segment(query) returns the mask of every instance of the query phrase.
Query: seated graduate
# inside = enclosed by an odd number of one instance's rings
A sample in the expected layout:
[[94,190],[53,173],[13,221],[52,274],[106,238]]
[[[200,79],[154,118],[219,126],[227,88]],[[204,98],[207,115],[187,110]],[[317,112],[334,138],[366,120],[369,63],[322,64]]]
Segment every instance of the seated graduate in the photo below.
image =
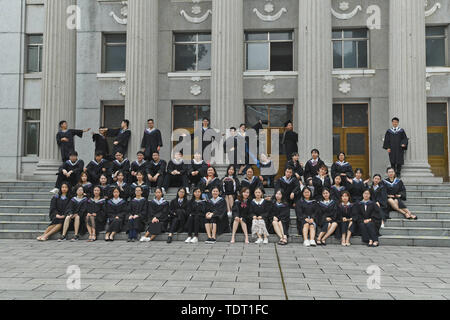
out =
[[311,177],[310,177],[305,180],[305,186],[307,186],[310,190],[312,195],[312,199],[313,198],[315,199],[316,196],[315,189],[313,182],[313,178]]
[[314,176],[312,181],[314,188],[315,199],[318,201],[322,200],[322,192],[324,188],[329,189],[331,189],[331,180],[328,174],[328,168],[326,165],[322,165],[319,169],[319,173],[315,176]]
[[411,220],[418,220],[417,216],[412,214],[408,209],[404,203],[406,200],[406,189],[401,179],[397,178],[395,171],[392,167],[387,169],[388,178],[384,179],[383,182],[386,188],[389,209],[396,211],[404,215],[406,219]]
[[379,207],[382,220],[381,224],[381,228],[385,228],[384,227],[385,222],[389,219],[388,198],[386,188],[383,182],[382,183],[382,178],[380,174],[375,174],[373,177],[372,184],[369,189],[371,193],[371,200],[376,203]]
[[192,159],[188,170],[188,175],[189,183],[191,187],[197,187],[202,177],[206,176],[206,171],[208,168],[208,164],[202,159],[202,155],[199,151],[194,154],[194,159]]
[[342,246],[351,246],[350,240],[352,235],[355,231],[356,226],[353,222],[354,208],[354,204],[351,203],[351,196],[348,191],[344,191],[341,195],[341,199],[339,203],[337,208],[338,212],[337,211],[338,220],[341,236],[341,242]]
[[67,182],[71,187],[75,186],[78,182],[80,178],[80,174],[84,171],[84,164],[83,160],[78,159],[78,154],[75,150],[69,153],[69,159],[60,166],[58,170],[57,176],[57,180],[54,189],[49,192],[56,194],[58,193],[63,182]]
[[232,208],[232,218],[233,218],[231,243],[235,244],[235,236],[237,231],[240,225],[245,237],[245,244],[249,244],[248,230],[252,224],[252,217],[250,214],[250,190],[246,187],[241,189],[239,195]]
[[270,215],[272,220],[273,229],[280,239],[278,243],[280,245],[287,245],[288,241],[290,221],[290,207],[288,203],[283,200],[283,190],[279,189],[275,191],[274,198],[274,203],[272,206],[272,210]]
[[201,178],[201,179],[198,186],[202,191],[202,196],[204,200],[208,200],[211,199],[212,195],[212,189],[215,187],[219,188],[219,190],[222,190],[222,184],[219,178],[218,177],[216,170],[214,167],[209,167],[206,172],[206,176]]
[[138,240],[139,233],[144,231],[145,225],[145,220],[147,216],[148,207],[148,203],[147,199],[143,195],[143,188],[140,186],[136,186],[135,190],[135,194],[134,198],[130,201],[129,206],[129,211],[125,219],[126,227],[125,225],[125,230],[128,235],[127,242],[134,242]]
[[297,220],[297,227],[299,234],[303,234],[304,244],[305,247],[316,246],[315,238],[316,232],[317,223],[319,215],[319,209],[316,201],[314,200],[312,191],[309,187],[305,187],[302,191],[302,197],[298,200],[296,204],[295,209]]
[[210,188],[211,194],[211,198],[205,202],[207,207],[205,217],[205,227],[208,238],[204,243],[211,244],[216,243],[216,235],[229,232],[229,223],[227,214],[226,209],[226,203],[224,199],[220,197],[220,187],[216,187]]
[[70,188],[69,184],[64,182],[61,185],[59,193],[53,196],[51,200],[49,213],[49,217],[51,222],[43,234],[36,239],[39,241],[46,241],[54,234],[58,233],[62,228],[67,212],[68,213],[71,197],[70,199],[69,192]]
[[[77,186],[81,185],[83,188],[84,192],[84,196],[85,196],[88,198],[92,197],[92,194],[94,185],[90,182],[88,180],[88,174],[84,172],[82,172],[80,176],[80,179],[77,185]],[[75,190],[72,191],[74,191],[73,194],[75,194]]]
[[355,202],[357,202],[361,201],[363,191],[368,188],[368,184],[370,181],[370,179],[363,181],[362,177],[363,175],[363,170],[359,168],[358,167],[355,171],[355,176],[353,179],[347,178],[347,182],[346,186],[348,191],[350,192],[352,200]]
[[146,184],[145,180],[145,176],[144,172],[138,171],[136,174],[136,182],[132,183],[130,187],[130,192],[131,198],[135,198],[135,191],[137,187],[140,187],[142,191],[142,197],[146,199],[148,199],[150,192],[150,187]]
[[339,202],[340,201],[342,192],[346,191],[346,187],[343,185],[342,176],[338,175],[334,177],[334,183],[331,188],[330,190],[331,194],[331,199],[337,202]]
[[164,180],[164,186],[162,189],[163,193],[169,190],[169,187],[178,187],[176,188],[183,187],[189,194],[187,171],[187,169],[183,159],[183,154],[180,152],[176,152],[173,159],[168,163],[167,170]]
[[105,210],[106,200],[102,196],[102,192],[100,186],[96,186],[93,190],[93,196],[87,201],[86,210],[86,214],[85,223],[89,234],[89,238],[88,242],[93,242],[97,240],[97,233],[104,230],[106,219],[106,215]]
[[162,188],[167,167],[167,164],[165,160],[161,160],[159,152],[153,152],[152,156],[152,160],[148,163],[146,172],[147,176],[147,180],[150,188]]
[[124,158],[123,154],[120,152],[116,152],[115,156],[115,160],[112,163],[111,168],[112,178],[114,182],[117,181],[117,174],[121,171],[124,175],[125,181],[128,183],[130,179],[130,163],[128,159]]
[[200,230],[201,225],[203,224],[203,220],[206,214],[207,206],[206,202],[202,198],[202,192],[200,188],[197,187],[193,189],[193,195],[192,199],[188,202],[188,209],[186,226],[188,233],[188,237],[185,241],[185,243],[198,243],[198,238]]
[[168,223],[169,211],[169,203],[164,198],[164,194],[161,188],[156,188],[155,192],[155,196],[153,200],[149,201],[147,215],[146,228],[146,232],[144,236],[139,241],[144,242],[154,241],[157,236],[161,234],[166,232]]
[[252,223],[252,236],[258,238],[255,242],[257,245],[262,243],[267,244],[269,243],[268,235],[269,237],[267,226],[270,226],[270,214],[272,210],[272,202],[264,199],[264,188],[257,187],[254,192],[254,199],[250,203],[250,214],[253,220]]
[[369,247],[378,247],[379,245],[378,230],[377,225],[381,219],[380,210],[376,203],[370,200],[370,192],[367,188],[363,193],[363,199],[355,205],[353,220],[358,226],[362,236],[362,242],[367,243]]
[[240,183],[236,173],[236,166],[232,164],[228,166],[226,175],[221,181],[221,188],[222,194],[227,204],[227,213],[230,218],[232,213],[232,208],[234,204],[235,198],[240,188]]
[[106,199],[106,200],[110,198],[111,196],[111,187],[108,183],[108,177],[106,174],[102,174],[99,179],[100,181],[99,186],[101,190],[101,194],[102,198]]
[[[131,195],[130,185],[125,181],[125,176],[124,172],[120,171],[118,171],[116,175],[116,179],[118,180],[114,183],[110,185],[110,189],[115,189],[115,188],[119,189],[120,193],[120,198],[127,202]],[[112,195],[112,192],[110,192],[110,195]]]
[[333,163],[332,167],[331,168],[331,175],[333,179],[337,176],[341,176],[341,177],[345,182],[348,178],[352,178],[354,177],[353,170],[352,166],[344,159],[346,159],[346,155],[344,152],[340,152],[337,156],[337,161]]
[[279,179],[275,183],[275,190],[281,190],[283,197],[283,201],[287,203],[291,208],[295,204],[297,200],[300,196],[301,188],[299,181],[293,175],[293,169],[289,167],[285,169],[285,175]]
[[[265,170],[271,171],[271,169],[273,165],[273,163],[270,157],[263,153],[261,155],[260,153],[260,158],[258,164],[258,169],[259,167],[262,173]],[[268,175],[264,174],[261,174],[263,185],[263,186],[268,188],[272,188],[274,187],[275,179],[276,174],[272,174]]]
[[95,159],[90,162],[84,170],[88,175],[88,180],[95,185],[99,183],[100,176],[103,174],[111,174],[110,172],[110,168],[111,164],[106,160],[102,157],[104,157],[102,152],[96,152],[95,157]]
[[294,152],[291,157],[291,159],[287,162],[286,167],[286,168],[291,167],[293,170],[294,174],[297,179],[297,180],[302,181],[304,174],[303,164],[299,161],[299,154],[296,152]]
[[311,152],[311,154],[312,158],[306,163],[304,171],[304,177],[305,181],[310,177],[314,177],[318,175],[320,167],[321,169],[321,167],[326,164],[319,158],[320,154],[319,150],[315,149],[314,148]]
[[319,213],[319,217],[318,221],[321,229],[317,241],[317,245],[321,245],[326,246],[326,241],[329,237],[333,235],[336,230],[338,226],[337,206],[337,202],[331,199],[331,194],[329,189],[325,188],[322,191],[322,200],[318,202]]
[[146,160],[144,160],[144,154],[142,151],[138,151],[140,152],[137,152],[137,160],[133,161],[130,166],[130,181],[128,182],[132,183],[137,181],[137,177],[136,176],[138,172],[146,172],[148,164]]
[[65,241],[69,229],[73,224],[74,230],[74,238],[70,241],[75,241],[79,240],[79,233],[83,223],[86,215],[87,203],[88,198],[85,196],[83,188],[81,185],[75,187],[76,192],[76,196],[71,199],[69,207],[64,222],[62,234],[58,241]]
[[173,234],[182,231],[184,227],[187,218],[189,202],[187,198],[186,191],[184,188],[179,188],[177,192],[176,198],[171,201],[169,207],[169,214],[168,221],[169,225],[168,230],[168,236],[167,243],[171,243],[173,239]]
[[124,226],[124,221],[128,213],[128,205],[126,201],[120,197],[121,190],[116,186],[112,191],[112,198],[106,202],[105,210],[107,217],[105,241],[114,241],[115,235],[119,233],[123,230]]
[[254,176],[254,171],[252,167],[249,167],[246,172],[246,174],[240,183],[241,188],[245,188],[243,187],[249,188],[250,192],[250,198],[253,199],[254,197],[254,193],[257,188],[261,188],[264,194],[264,188],[261,179],[258,177]]

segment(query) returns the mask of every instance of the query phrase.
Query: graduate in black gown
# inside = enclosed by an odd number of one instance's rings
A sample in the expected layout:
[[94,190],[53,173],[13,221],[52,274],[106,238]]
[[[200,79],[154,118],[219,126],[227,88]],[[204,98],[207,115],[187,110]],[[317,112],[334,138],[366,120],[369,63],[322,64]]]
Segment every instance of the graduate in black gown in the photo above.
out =
[[[77,186],[82,186],[84,193],[84,194],[88,199],[92,197],[94,185],[89,181],[88,180],[88,175],[86,172],[82,172],[80,176],[80,179],[76,187],[75,188],[79,187]],[[73,194],[75,194],[76,193],[74,189],[72,193]]]
[[73,226],[74,232],[74,236],[71,241],[75,241],[79,240],[80,231],[82,231],[86,214],[87,204],[88,198],[85,196],[83,187],[79,184],[76,188],[76,195],[71,200],[69,206],[68,211],[64,220],[63,229],[61,236],[57,241],[65,241],[68,232],[70,227]]
[[315,177],[318,173],[320,168],[326,164],[319,158],[320,154],[319,150],[315,149],[314,148],[311,152],[311,154],[312,158],[306,163],[304,171],[304,177],[305,181],[309,178]]
[[106,215],[105,210],[106,200],[102,196],[101,188],[97,185],[93,190],[93,196],[87,201],[86,210],[86,214],[85,223],[89,234],[89,238],[88,242],[92,242],[96,241],[97,237],[97,233],[104,230],[105,225],[106,221]]
[[337,176],[340,175],[344,182],[348,178],[352,178],[354,177],[352,165],[346,161],[345,160],[346,156],[344,152],[340,152],[337,156],[338,160],[334,163],[333,164],[331,168],[331,175],[333,179]]
[[193,189],[193,195],[192,199],[188,202],[187,223],[186,221],[185,227],[188,233],[188,237],[185,241],[185,243],[198,243],[198,239],[199,233],[201,228],[204,223],[204,218],[206,214],[207,210],[207,206],[206,201],[202,200],[202,194],[201,189],[197,187]]
[[71,152],[75,151],[74,137],[77,136],[82,139],[83,133],[90,131],[91,129],[78,130],[74,129],[68,129],[67,121],[64,120],[59,123],[59,130],[56,136],[57,143],[60,148],[62,161],[64,162],[68,160]]
[[150,188],[162,188],[164,181],[166,171],[167,167],[167,164],[165,160],[160,159],[160,155],[159,152],[154,152],[152,156],[153,160],[148,163],[146,172],[147,176],[147,180]]
[[319,212],[320,217],[318,220],[321,231],[317,239],[317,245],[321,245],[326,246],[326,240],[334,234],[338,226],[337,202],[331,199],[331,194],[329,189],[325,188],[322,191],[322,200],[318,202]]
[[230,232],[228,218],[226,210],[226,203],[224,199],[220,197],[220,187],[213,187],[211,190],[212,199],[206,200],[207,208],[205,216],[205,228],[208,238],[205,243],[210,244],[216,243],[216,236],[221,234]]
[[334,177],[334,183],[331,188],[330,190],[331,194],[331,199],[337,202],[339,202],[341,198],[342,193],[347,190],[345,186],[343,185],[342,178],[340,175],[338,175]]
[[260,120],[252,128],[256,134],[256,147],[250,145],[250,137],[248,133],[246,124],[241,124],[238,132],[236,136],[236,141],[238,146],[244,146],[246,150],[237,150],[237,160],[239,169],[238,171],[238,175],[245,175],[246,171],[254,164],[258,164],[258,158],[259,140],[258,142],[259,135],[259,131],[263,129],[263,123],[268,123],[264,121]]
[[[210,122],[208,118],[204,117],[202,120],[202,126],[200,129],[193,131],[195,132],[191,134],[191,141],[194,145],[194,150],[196,151],[200,151],[201,149],[202,158],[204,159],[208,159],[206,156],[205,150],[212,142],[210,139],[208,142],[208,140],[205,136],[205,134],[210,134],[208,131],[213,130],[210,126]],[[194,139],[198,138],[198,140],[197,141]],[[207,141],[206,141],[203,139],[207,139]]]
[[312,182],[314,189],[315,199],[318,201],[322,200],[322,192],[325,188],[329,190],[331,189],[331,184],[332,186],[331,180],[328,174],[328,168],[326,165],[322,165],[319,170],[319,171],[317,175],[313,177]]
[[268,244],[269,242],[268,235],[269,237],[268,229],[267,227],[271,225],[270,222],[270,215],[272,211],[272,202],[264,199],[264,189],[257,187],[254,192],[254,199],[250,203],[250,214],[253,220],[252,223],[252,236],[257,237],[256,244],[262,244],[260,243]]
[[358,202],[362,200],[362,193],[368,188],[368,184],[370,181],[370,179],[365,180],[365,181],[362,179],[363,175],[363,170],[359,168],[355,169],[355,175],[353,179],[347,178],[346,189],[350,192],[351,196],[353,202]]
[[250,194],[250,190],[245,187],[240,190],[238,198],[234,203],[232,209],[232,234],[231,243],[235,243],[235,236],[237,231],[240,225],[245,237],[245,244],[249,244],[248,230],[251,228],[252,222],[252,217],[250,214],[250,201],[251,203]]
[[378,229],[381,219],[380,210],[377,204],[370,200],[371,193],[367,188],[363,194],[363,199],[355,205],[355,209],[354,213],[353,222],[357,224],[362,237],[362,241],[367,244],[371,247],[379,247]]
[[272,210],[270,215],[272,222],[273,229],[280,239],[278,243],[280,245],[287,245],[288,241],[289,234],[290,218],[290,205],[283,200],[283,193],[280,189],[275,191],[274,198],[274,202],[272,206]]
[[260,175],[262,178],[263,186],[269,188],[274,188],[275,178],[277,174],[277,170],[276,170],[272,160],[270,157],[263,153],[261,153],[259,157],[259,160],[257,165],[260,170]]
[[125,229],[126,233],[128,234],[128,238],[127,242],[134,242],[138,240],[139,233],[144,231],[145,225],[145,220],[147,215],[148,207],[148,203],[147,199],[143,197],[143,190],[139,185],[135,189],[135,196],[129,203],[129,211],[125,219],[126,224]]
[[137,160],[133,161],[130,166],[130,178],[129,182],[132,183],[137,181],[137,177],[136,176],[138,172],[146,172],[148,164],[146,160],[144,158],[144,153],[140,151],[137,154]]
[[50,192],[56,194],[59,190],[61,186],[64,181],[68,182],[71,188],[77,184],[80,178],[80,176],[84,169],[84,164],[83,160],[78,159],[78,154],[76,151],[72,151],[69,156],[69,160],[66,161],[59,167],[57,175],[57,180],[54,189]]
[[304,174],[304,170],[303,165],[299,160],[299,154],[296,152],[294,152],[287,162],[286,164],[286,168],[291,167],[293,170],[295,176],[299,182],[301,182],[303,178]]
[[141,148],[145,155],[145,160],[148,161],[152,160],[152,156],[154,152],[159,152],[163,146],[162,136],[160,130],[154,127],[154,120],[152,119],[147,120],[148,128],[144,132],[141,144]]
[[105,127],[100,127],[99,129],[99,133],[96,133],[92,132],[92,139],[95,144],[95,154],[99,153],[103,154],[104,158],[108,160],[109,161],[113,161],[112,157],[110,153],[108,142],[106,134],[107,131]]
[[391,166],[395,171],[399,178],[401,174],[402,165],[404,164],[404,154],[408,147],[408,138],[406,134],[405,130],[399,127],[399,118],[393,118],[392,123],[393,127],[386,132],[384,141],[383,148],[388,151]]
[[384,223],[389,219],[388,199],[386,187],[382,181],[381,175],[375,174],[373,178],[373,182],[369,189],[371,193],[371,200],[376,203],[379,207],[382,220],[381,224],[381,228],[384,228]]
[[128,182],[130,181],[130,169],[131,167],[130,162],[128,159],[124,158],[123,154],[121,152],[117,152],[115,155],[115,160],[112,162],[111,167],[111,172],[113,181],[117,181],[117,174],[121,171],[124,175],[125,181]]
[[281,190],[283,197],[283,202],[287,203],[291,207],[294,205],[300,196],[301,192],[301,186],[297,178],[293,176],[293,169],[289,167],[285,169],[285,175],[277,180],[275,183],[275,190]]
[[188,181],[187,168],[186,164],[184,163],[183,156],[181,152],[176,152],[173,159],[168,163],[167,167],[167,171],[164,180],[163,188],[163,192],[168,192],[169,187],[183,187],[189,193]]
[[111,167],[111,163],[108,161],[104,159],[104,156],[102,152],[97,151],[95,155],[95,159],[90,162],[86,167],[84,171],[87,172],[89,181],[93,183],[93,184],[97,184],[99,183],[99,179],[102,174],[106,174],[111,175],[110,171]]
[[384,179],[383,183],[386,188],[387,197],[388,201],[389,209],[390,210],[396,211],[404,215],[406,219],[411,220],[418,220],[417,216],[412,214],[403,201],[406,201],[406,189],[403,183],[400,179],[396,177],[396,174],[393,168],[388,168],[387,170],[388,178]]
[[154,241],[158,235],[166,232],[167,230],[169,218],[170,206],[169,202],[164,199],[164,195],[162,189],[156,188],[155,192],[155,196],[153,200],[149,201],[148,206],[146,225],[146,232],[144,236],[139,240],[142,242],[147,242]]
[[[120,192],[119,197],[125,201],[129,201],[127,200],[132,196],[131,193],[131,185],[126,182],[124,173],[120,170],[117,175],[117,181],[114,183],[110,185],[111,190],[118,189]],[[112,195],[112,190],[109,194]]]
[[194,159],[192,159],[188,169],[188,175],[189,183],[192,188],[197,187],[202,177],[204,177],[208,168],[208,164],[202,159],[202,156],[200,152],[196,152],[194,155]]
[[237,131],[235,127],[231,127],[229,130],[229,135],[225,140],[223,146],[224,153],[226,154],[229,163],[234,165],[236,166],[238,165],[237,152]]
[[261,188],[264,193],[264,188],[262,182],[260,178],[256,176],[254,176],[254,171],[252,167],[251,167],[247,169],[245,177],[240,181],[240,185],[242,189],[243,188],[246,187],[250,189],[250,199],[253,199],[256,188]]
[[232,164],[228,166],[226,175],[222,178],[221,183],[221,189],[222,195],[225,199],[227,204],[227,213],[231,218],[232,209],[236,197],[238,193],[240,188],[240,184],[236,174],[236,167]]
[[43,234],[36,239],[39,241],[46,241],[53,235],[59,232],[62,228],[65,218],[68,213],[70,201],[71,199],[69,193],[70,187],[68,183],[62,183],[58,194],[54,195],[51,200],[49,214],[49,218],[51,222]]
[[107,219],[106,230],[105,241],[114,241],[114,236],[124,230],[124,222],[129,210],[128,205],[126,201],[120,197],[120,189],[116,187],[112,192],[112,198],[106,202],[105,208]]
[[351,203],[351,194],[347,191],[343,191],[337,209],[337,220],[339,224],[339,228],[337,229],[341,235],[341,246],[351,246],[350,240],[353,233],[355,233],[355,229],[356,225],[353,223],[354,209],[355,205]]
[[128,148],[128,144],[131,136],[131,132],[129,129],[129,121],[127,120],[123,120],[121,124],[121,128],[117,129],[106,129],[106,133],[108,137],[112,137],[114,138],[112,154],[114,155],[118,152],[122,153],[125,157],[127,154]]
[[222,190],[222,183],[220,179],[219,179],[215,168],[213,167],[209,167],[206,172],[206,176],[201,179],[198,186],[202,191],[202,199],[207,200],[211,199],[212,195],[212,189],[215,187],[219,188],[219,190]]
[[130,187],[130,196],[133,200],[136,196],[135,192],[137,187],[140,187],[142,191],[142,198],[143,196],[147,201],[150,194],[150,188],[146,183],[144,179],[145,176],[143,172],[139,171],[136,176],[137,180],[137,181],[131,184]]
[[186,191],[184,188],[179,188],[177,192],[176,198],[171,201],[169,207],[169,214],[168,221],[169,225],[168,230],[168,236],[167,243],[171,243],[173,238],[173,234],[182,231],[184,226],[187,218],[189,202],[187,198]]
[[291,120],[290,120],[285,123],[285,132],[284,132],[281,145],[287,158],[287,159],[291,159],[292,154],[294,153],[298,153],[298,135],[297,133],[293,131],[293,124]]
[[108,178],[110,177],[105,174],[102,174],[99,179],[99,185],[98,185],[101,190],[101,196],[106,200],[110,199],[112,196],[111,191],[112,193],[112,190],[110,185],[108,182]]
[[297,201],[295,208],[296,215],[297,219],[297,225],[298,233],[303,235],[304,245],[307,247],[312,246],[316,246],[315,238],[317,225],[319,216],[319,209],[317,203],[314,199],[310,187],[305,187],[302,191],[302,195],[301,199]]

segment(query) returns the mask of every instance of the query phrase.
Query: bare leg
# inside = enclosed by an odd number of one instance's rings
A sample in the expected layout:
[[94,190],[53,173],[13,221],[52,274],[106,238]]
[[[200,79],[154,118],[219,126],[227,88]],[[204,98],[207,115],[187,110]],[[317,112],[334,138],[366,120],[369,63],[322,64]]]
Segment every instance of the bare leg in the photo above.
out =
[[215,239],[216,239],[217,228],[217,224],[213,224],[212,227],[212,238]]
[[57,233],[61,230],[62,226],[62,224],[57,224],[59,225],[54,225],[49,227],[46,232],[42,237],[43,240],[48,240],[48,238],[52,236],[52,235]]
[[241,220],[240,218],[236,217],[234,220],[233,224],[232,233],[231,243],[235,243],[235,237],[237,230],[238,227]]
[[69,226],[70,226],[71,218],[72,217],[68,216],[65,219],[63,228],[63,232],[62,235],[65,236],[66,236]]
[[308,240],[308,235],[309,231],[310,227],[309,229],[309,224],[305,224],[303,227],[303,238],[304,240]]
[[208,239],[212,238],[211,231],[211,224],[205,224],[205,227]]
[[79,231],[80,223],[80,217],[77,215],[75,215],[74,219],[74,223],[75,235],[78,235]]
[[283,239],[283,235],[281,229],[280,231],[280,226],[278,221],[273,221],[272,224],[273,224],[274,230],[277,235],[280,239],[281,240]]
[[338,226],[336,222],[335,222],[330,225],[329,224],[328,231],[323,238],[322,241],[326,241],[335,231],[337,227]]
[[92,228],[90,224],[90,216],[87,216],[85,220],[87,230],[88,230],[89,235],[89,239],[93,238],[92,237]]
[[310,228],[310,240],[314,240],[315,239],[316,231],[314,225],[310,225],[309,230]]
[[241,226],[241,227],[245,236],[245,243],[248,244],[249,242],[249,238],[248,233],[247,226],[244,220],[242,218],[240,222]]
[[154,241],[156,239],[157,235],[151,235],[150,240],[150,241]]
[[110,239],[113,240],[114,240],[114,238],[116,234],[116,232],[112,232],[110,235]]

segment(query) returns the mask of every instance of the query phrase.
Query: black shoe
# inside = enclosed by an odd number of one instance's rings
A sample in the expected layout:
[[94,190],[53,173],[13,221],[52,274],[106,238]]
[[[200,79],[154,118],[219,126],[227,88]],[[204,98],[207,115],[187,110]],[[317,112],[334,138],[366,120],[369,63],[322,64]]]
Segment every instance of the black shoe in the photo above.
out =
[[127,242],[131,242],[133,240],[129,238],[128,237]]
[[73,242],[80,240],[79,239],[79,235],[75,235],[73,239],[70,240]]
[[132,240],[131,238],[131,242],[135,242],[137,240],[133,238]]
[[216,243],[216,239],[212,238],[211,237],[211,242],[209,243],[214,244]]
[[62,235],[58,240],[58,242],[66,241],[67,239],[65,235]]
[[206,244],[210,244],[212,240],[210,239],[212,238],[208,238],[205,242]]
[[168,236],[167,241],[168,244],[172,243],[172,236]]

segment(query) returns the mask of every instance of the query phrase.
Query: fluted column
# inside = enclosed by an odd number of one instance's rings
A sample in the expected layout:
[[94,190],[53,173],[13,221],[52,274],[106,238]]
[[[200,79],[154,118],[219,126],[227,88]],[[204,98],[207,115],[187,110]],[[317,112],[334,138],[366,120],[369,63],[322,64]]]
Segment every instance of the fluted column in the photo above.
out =
[[213,10],[212,33],[212,67],[211,90],[211,126],[224,132],[224,130],[232,126],[237,126],[244,121],[243,90],[243,57],[244,53],[243,46],[244,41],[243,36],[244,32],[243,27],[243,0],[213,0],[212,6]]
[[153,118],[156,122],[158,99],[158,31],[159,11],[158,1],[154,0],[128,0],[127,50],[127,85],[125,111],[125,116],[130,122],[130,127],[132,134],[129,146],[129,157],[134,158],[135,154],[140,148],[140,144],[144,130],[147,126],[147,119]]
[[299,5],[299,44],[298,68],[299,72],[298,87],[298,116],[299,148],[300,154],[308,154],[314,147],[320,150],[322,159],[328,164],[332,163],[333,157],[332,152],[333,148],[332,113],[332,50],[331,33],[332,29],[331,18],[331,0],[300,0]]
[[42,74],[43,75],[42,86],[40,139],[39,162],[35,174],[37,176],[54,175],[56,170],[61,162],[60,153],[56,141],[56,135],[58,128],[58,122],[62,120],[67,120],[70,126],[75,124],[76,104],[76,29],[68,28],[66,23],[69,16],[67,12],[68,7],[76,4],[76,0],[46,0],[45,5],[46,16],[45,25]]
[[423,0],[396,0],[390,2],[390,43],[389,106],[391,118],[395,116],[400,118],[401,124],[410,138],[408,151],[406,153],[404,169],[402,173],[402,178],[408,181],[424,182],[424,178],[434,179],[428,161],[427,120],[426,108],[427,104],[426,91],[426,51],[425,28],[425,13]]

